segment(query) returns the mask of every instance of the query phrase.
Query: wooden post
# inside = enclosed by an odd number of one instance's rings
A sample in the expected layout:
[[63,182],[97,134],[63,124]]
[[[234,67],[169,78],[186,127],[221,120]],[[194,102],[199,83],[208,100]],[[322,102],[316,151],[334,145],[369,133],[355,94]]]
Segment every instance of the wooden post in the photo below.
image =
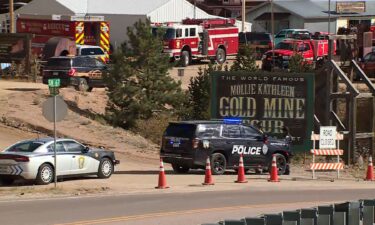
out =
[[14,7],[13,0],[9,0],[9,15],[10,19],[9,17],[10,25],[9,23],[10,27],[10,33],[15,33],[14,26]]
[[[315,153],[316,145],[315,141],[316,142],[313,130],[312,132],[313,142],[313,149],[314,153],[313,154],[313,158],[312,162],[314,166],[315,163]],[[313,167],[312,172],[312,179],[315,179],[315,170]]]
[[25,46],[26,44],[25,48],[26,52],[25,61],[25,71],[29,76],[31,72],[31,42],[32,40],[31,35],[27,35],[25,39]]
[[242,32],[245,32],[245,28],[246,12],[246,0],[242,0]]
[[349,111],[349,118],[350,122],[349,127],[348,148],[347,156],[348,160],[347,162],[349,166],[352,162],[351,161],[353,157],[352,157],[355,150],[356,127],[357,109],[357,101],[356,97],[352,95],[351,97]]
[[[340,147],[339,142],[339,137],[338,139],[336,134],[337,144],[337,150],[340,150],[340,148],[339,145]],[[337,169],[337,179],[339,179],[340,172],[339,171],[341,170]],[[340,155],[337,155],[337,163],[340,163]]]

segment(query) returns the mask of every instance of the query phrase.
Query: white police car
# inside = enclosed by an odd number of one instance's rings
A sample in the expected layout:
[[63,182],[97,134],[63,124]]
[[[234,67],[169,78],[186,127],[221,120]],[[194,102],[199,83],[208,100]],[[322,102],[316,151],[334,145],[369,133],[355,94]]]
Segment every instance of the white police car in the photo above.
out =
[[120,162],[115,159],[114,152],[101,149],[92,149],[72,139],[57,139],[56,143],[57,167],[57,171],[54,166],[54,143],[53,138],[41,138],[36,139],[21,141],[5,149],[0,155],[0,180],[2,184],[10,184],[17,179],[34,180],[36,184],[50,184],[54,179],[54,174],[56,170],[58,177],[78,176],[91,175],[96,175],[100,178],[109,178],[114,171],[114,166]]

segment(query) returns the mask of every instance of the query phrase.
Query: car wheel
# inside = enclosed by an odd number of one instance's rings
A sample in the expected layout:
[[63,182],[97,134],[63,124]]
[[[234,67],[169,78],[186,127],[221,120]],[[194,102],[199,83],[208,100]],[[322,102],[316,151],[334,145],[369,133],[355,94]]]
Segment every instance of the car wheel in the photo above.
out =
[[14,183],[14,179],[8,178],[1,178],[0,181],[1,185],[5,185],[6,186],[10,185]]
[[216,60],[218,64],[223,64],[226,60],[226,53],[224,49],[220,48],[218,48],[216,54]]
[[174,172],[179,173],[189,173],[187,172],[191,169],[190,168],[186,166],[181,166],[183,165],[173,163],[172,166]]
[[[79,78],[78,85],[77,87],[76,85],[76,90],[80,91],[85,92],[90,90],[90,88],[88,84],[87,79],[83,78]],[[92,91],[92,88],[91,89]]]
[[112,175],[114,168],[113,164],[111,160],[107,158],[102,158],[100,162],[97,176],[100,178],[106,179],[110,177]]
[[225,157],[223,154],[219,153],[213,153],[211,157],[211,166],[212,174],[215,175],[220,175],[224,174],[225,170],[226,170],[226,166],[227,162]]
[[39,168],[38,173],[36,179],[36,184],[41,185],[46,185],[50,183],[54,180],[54,171],[53,167],[49,164],[42,164]]
[[[285,156],[281,154],[277,153],[275,154],[276,158],[276,164],[278,171],[278,175],[282,175],[286,173],[287,167],[287,162]],[[271,158],[271,162],[269,168],[268,172],[269,171],[271,171],[272,167],[272,160]]]
[[190,53],[187,51],[182,51],[181,56],[181,66],[184,67],[188,66],[190,63]]

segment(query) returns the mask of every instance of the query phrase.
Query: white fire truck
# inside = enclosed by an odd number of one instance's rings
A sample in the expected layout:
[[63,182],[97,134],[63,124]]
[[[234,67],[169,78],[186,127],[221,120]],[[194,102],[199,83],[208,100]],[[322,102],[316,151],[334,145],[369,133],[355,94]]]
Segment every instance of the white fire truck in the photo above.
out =
[[235,19],[186,19],[179,23],[175,23],[153,24],[153,31],[155,35],[159,29],[163,29],[163,33],[164,47],[163,52],[169,54],[172,59],[181,60],[181,65],[186,66],[190,64],[192,60],[198,60],[205,59],[216,60],[217,63],[221,64],[225,62],[228,55],[236,55],[238,51],[238,29],[235,25]]

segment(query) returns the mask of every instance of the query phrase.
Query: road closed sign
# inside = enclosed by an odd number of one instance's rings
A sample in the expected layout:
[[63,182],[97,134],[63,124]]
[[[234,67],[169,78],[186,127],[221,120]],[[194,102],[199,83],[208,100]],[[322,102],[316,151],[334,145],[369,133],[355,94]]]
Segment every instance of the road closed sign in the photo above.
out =
[[321,126],[320,129],[320,133],[319,148],[322,149],[335,149],[336,147],[336,127],[334,126]]

